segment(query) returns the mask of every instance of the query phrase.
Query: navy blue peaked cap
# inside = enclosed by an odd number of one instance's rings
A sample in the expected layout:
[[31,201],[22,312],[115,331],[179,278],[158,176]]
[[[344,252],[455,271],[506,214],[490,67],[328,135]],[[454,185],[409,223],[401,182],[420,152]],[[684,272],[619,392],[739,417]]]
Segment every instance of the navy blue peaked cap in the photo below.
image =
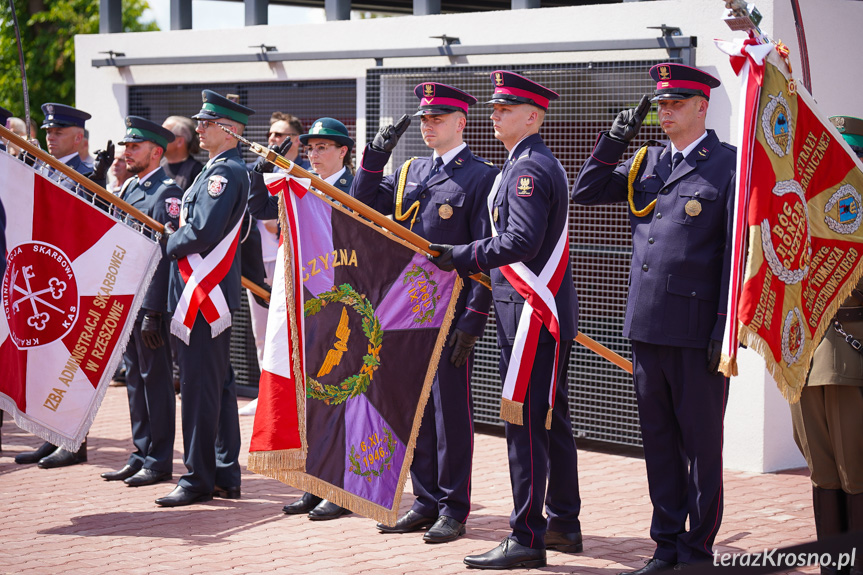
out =
[[86,120],[90,119],[91,115],[86,112],[77,109],[71,106],[55,103],[46,103],[40,106],[45,116],[44,122],[41,126],[42,129],[53,128],[58,128],[74,126],[84,128]]

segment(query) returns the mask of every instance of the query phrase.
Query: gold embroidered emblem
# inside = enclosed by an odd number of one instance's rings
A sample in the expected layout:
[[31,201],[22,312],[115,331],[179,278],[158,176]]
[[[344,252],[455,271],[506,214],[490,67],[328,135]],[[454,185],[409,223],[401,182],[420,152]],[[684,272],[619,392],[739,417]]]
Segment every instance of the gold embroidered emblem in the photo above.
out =
[[435,93],[434,85],[432,84],[425,84],[423,90],[424,95],[426,98],[430,98],[434,97]]
[[503,86],[504,84],[504,80],[502,74],[498,72],[496,72],[494,76],[496,86]]
[[347,351],[347,342],[351,332],[348,326],[348,316],[346,308],[342,308],[342,312],[338,327],[337,326],[335,334],[337,339],[332,350],[328,351],[323,364],[317,374],[317,377],[321,377],[330,373],[334,367],[340,364],[343,353]]
[[661,66],[660,65],[659,70],[660,79],[665,80],[671,79],[670,78],[670,71],[668,66]]
[[521,176],[519,179],[517,195],[523,197],[532,195],[533,189],[533,182],[532,177],[528,176]]
[[452,206],[445,204],[440,206],[438,211],[441,218],[445,220],[451,218],[454,212]]
[[697,200],[693,199],[688,201],[685,205],[685,210],[686,214],[692,217],[698,216],[702,210],[702,204]]

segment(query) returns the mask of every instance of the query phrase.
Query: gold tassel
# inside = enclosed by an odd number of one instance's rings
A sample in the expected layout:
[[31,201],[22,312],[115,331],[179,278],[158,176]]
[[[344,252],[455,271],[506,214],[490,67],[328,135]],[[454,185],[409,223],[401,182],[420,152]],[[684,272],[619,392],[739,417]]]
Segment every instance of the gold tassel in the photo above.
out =
[[502,397],[500,411],[500,415],[501,419],[512,424],[519,425],[523,425],[523,403],[519,403]]
[[546,418],[545,423],[545,429],[550,430],[551,428],[552,421],[553,407],[549,407]]

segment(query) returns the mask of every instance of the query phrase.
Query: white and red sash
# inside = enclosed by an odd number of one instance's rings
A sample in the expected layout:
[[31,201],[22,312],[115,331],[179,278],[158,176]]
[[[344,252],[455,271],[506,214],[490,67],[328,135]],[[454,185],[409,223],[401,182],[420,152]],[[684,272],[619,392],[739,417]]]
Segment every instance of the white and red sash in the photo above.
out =
[[[549,406],[545,426],[550,429],[559,366],[558,361],[560,342],[559,316],[555,299],[569,263],[568,234],[568,217],[553,251],[538,275],[533,272],[521,261],[499,268],[506,279],[525,300],[521,315],[518,321],[513,349],[502,390],[501,417],[504,421],[519,425],[523,425],[523,403],[528,390],[541,328],[545,326],[556,341],[555,360],[549,384]],[[503,172],[496,179],[488,198],[488,205],[493,238],[498,236],[492,212],[495,198],[499,189]]]
[[[231,325],[231,313],[220,284],[230,270],[237,249],[242,219],[241,217],[234,227],[205,258],[198,254],[191,254],[178,260],[178,267],[185,285],[172,318],[171,332],[188,345],[191,331],[199,310],[211,328],[211,334],[214,339]],[[185,225],[185,219],[181,213],[180,226]]]

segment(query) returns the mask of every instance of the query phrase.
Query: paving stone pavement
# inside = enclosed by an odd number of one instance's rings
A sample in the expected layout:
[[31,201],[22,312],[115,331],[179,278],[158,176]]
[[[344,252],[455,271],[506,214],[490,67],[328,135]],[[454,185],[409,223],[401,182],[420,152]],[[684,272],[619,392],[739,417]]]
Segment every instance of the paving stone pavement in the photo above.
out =
[[[101,480],[99,473],[122,467],[132,446],[125,388],[110,388],[89,435],[89,463],[47,471],[32,465],[16,465],[13,456],[41,445],[41,440],[17,428],[7,415],[2,431],[3,452],[0,456],[0,493],[5,511],[0,526],[0,573],[35,575],[120,573],[124,575],[251,573],[379,574],[466,573],[463,556],[488,551],[509,533],[508,520],[512,505],[504,438],[489,433],[476,433],[473,483],[473,506],[466,537],[445,545],[424,545],[420,534],[382,535],[375,530],[374,521],[355,515],[325,522],[309,522],[305,516],[283,516],[281,508],[301,495],[299,490],[245,470],[253,417],[240,417],[244,444],[242,498],[171,509],[157,508],[153,500],[171,491],[173,483],[136,488]],[[606,575],[640,566],[655,548],[648,536],[650,509],[643,460],[608,446],[594,445],[579,451],[580,488],[583,500],[582,523],[585,551],[574,556],[549,551],[545,573],[574,573]],[[756,552],[815,539],[808,474],[805,469],[773,474],[725,473],[725,514],[715,549],[721,552]],[[182,439],[178,420],[174,459],[174,481],[182,472]],[[413,500],[409,483],[400,510],[405,513]],[[790,572],[815,574],[815,567]]]

